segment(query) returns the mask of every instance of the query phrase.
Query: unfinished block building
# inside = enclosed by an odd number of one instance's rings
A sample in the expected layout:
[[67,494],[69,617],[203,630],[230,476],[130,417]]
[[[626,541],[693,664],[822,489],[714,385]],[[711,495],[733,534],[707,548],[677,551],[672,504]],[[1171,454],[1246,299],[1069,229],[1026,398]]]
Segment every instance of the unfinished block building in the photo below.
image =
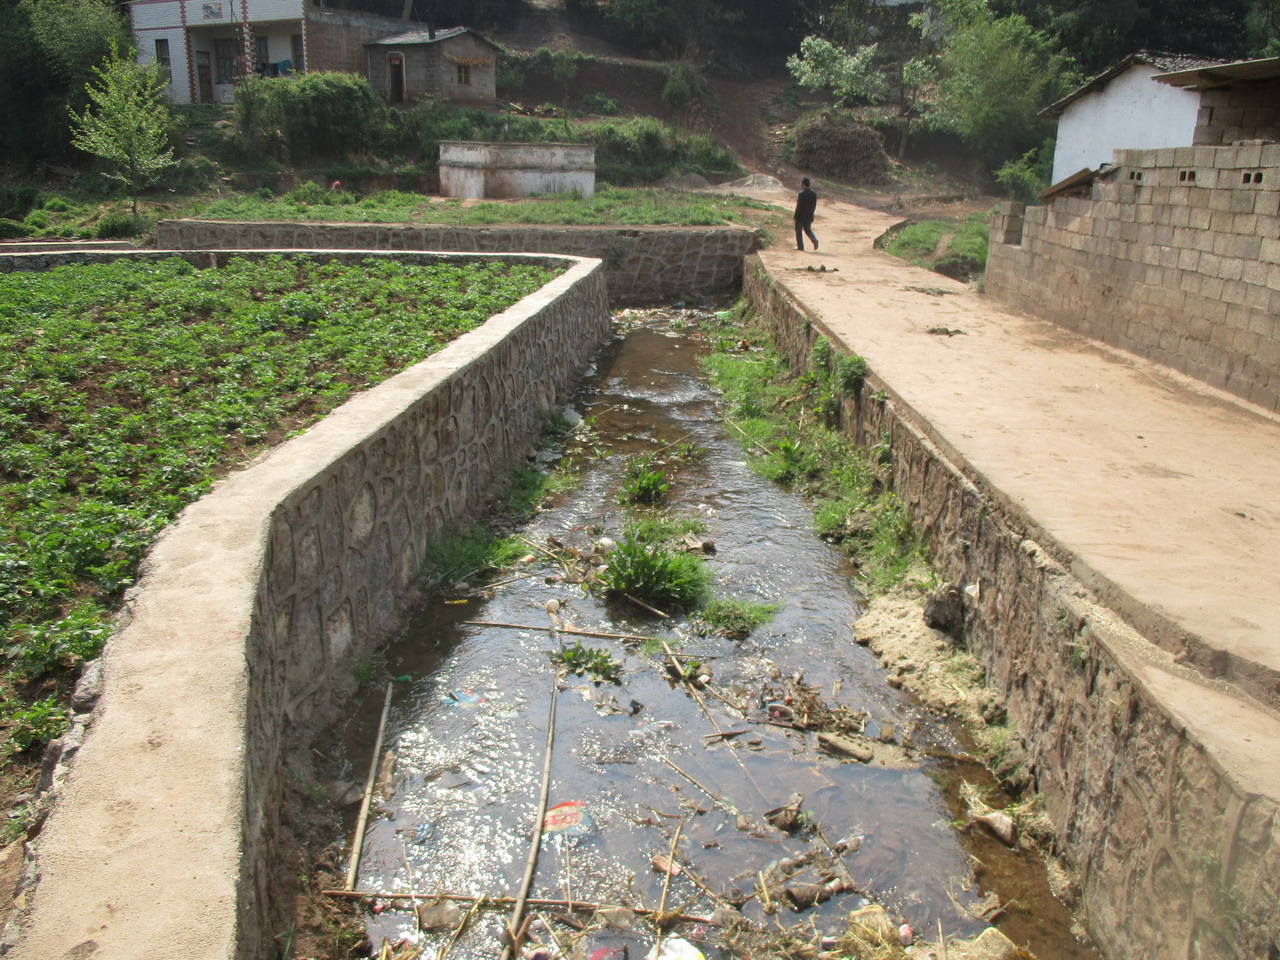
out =
[[1003,203],[993,219],[986,285],[988,295],[1123,349],[1148,357],[1273,411],[1280,411],[1280,142],[1280,66],[1280,58],[1161,75],[1156,80],[1200,91],[1200,108],[1193,144],[1175,148],[1115,151],[1113,164],[1069,177],[1042,195],[1044,206]]

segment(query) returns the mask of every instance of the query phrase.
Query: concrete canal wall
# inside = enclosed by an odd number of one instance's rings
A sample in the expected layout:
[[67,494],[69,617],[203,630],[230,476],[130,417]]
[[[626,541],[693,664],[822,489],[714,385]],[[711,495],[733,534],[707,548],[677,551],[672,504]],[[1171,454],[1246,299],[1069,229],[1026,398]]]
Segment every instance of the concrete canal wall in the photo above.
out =
[[[986,667],[988,682],[1005,698],[1010,716],[1025,737],[1029,765],[1063,848],[1080,871],[1088,925],[1103,955],[1113,960],[1262,960],[1275,957],[1280,938],[1280,813],[1277,784],[1267,765],[1248,759],[1267,748],[1251,723],[1270,712],[1177,668],[1080,581],[1078,561],[919,416],[873,368],[856,396],[843,402],[840,427],[861,445],[889,444],[893,484],[928,543],[941,578],[966,587],[964,641]],[[785,277],[753,257],[746,266],[745,292],[793,367],[805,367],[817,336],[840,339],[787,291]]]
[[[394,629],[428,541],[454,521],[473,517],[497,480],[532,446],[547,410],[567,395],[611,330],[602,267],[599,261],[538,257],[567,270],[551,283],[426,360],[348,402],[317,425],[232,475],[187,509],[152,549],[96,676],[81,682],[73,727],[47,758],[44,786],[51,810],[35,842],[17,917],[5,932],[13,957],[253,960],[273,956],[278,917],[291,915],[293,904],[274,904],[269,870],[279,851],[284,746],[350,705],[357,665]],[[157,258],[170,253],[29,255],[0,258],[1,271],[130,257]],[[315,250],[310,255],[358,261],[379,255],[424,264],[461,257]],[[201,266],[245,252],[185,254]]]
[[459,226],[161,220],[156,229],[158,246],[168,249],[249,249],[253,248],[397,250],[404,251],[532,252],[595,258],[604,261],[609,299],[616,304],[666,302],[733,294],[741,287],[743,258],[757,246],[757,231],[741,227],[671,227],[661,226],[605,227],[495,225],[488,227]]

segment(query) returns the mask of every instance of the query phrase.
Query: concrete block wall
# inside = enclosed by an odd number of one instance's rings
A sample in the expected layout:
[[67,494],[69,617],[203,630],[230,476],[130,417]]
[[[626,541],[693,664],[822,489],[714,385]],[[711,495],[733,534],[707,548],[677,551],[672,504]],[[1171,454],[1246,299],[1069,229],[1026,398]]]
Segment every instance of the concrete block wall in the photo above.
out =
[[412,250],[549,253],[603,259],[610,300],[615,303],[647,303],[732,294],[741,286],[743,258],[757,247],[757,231],[741,227],[639,227],[503,226],[482,227],[165,220],[156,227],[158,247],[177,250],[258,248]]
[[[1173,662],[1106,609],[1071,572],[1071,558],[1059,545],[1032,539],[1029,519],[957,454],[872,369],[856,397],[843,401],[840,428],[863,447],[889,440],[893,490],[902,498],[944,579],[974,588],[965,594],[965,646],[983,662],[989,684],[1002,695],[1026,746],[1030,767],[1063,851],[1080,871],[1087,926],[1106,960],[1254,960],[1271,957],[1280,941],[1280,812],[1273,783],[1260,783],[1247,765],[1231,761],[1240,730],[1219,717],[1209,726],[1193,707],[1204,700],[1202,681],[1193,670]],[[802,370],[818,335],[839,343],[752,257],[746,268],[744,290],[791,366]]]
[[[91,714],[79,714],[44,798],[53,807],[38,837],[23,915],[5,932],[17,942],[9,955],[25,959],[92,955],[97,960],[181,956],[187,960],[252,960],[272,956],[293,905],[274,902],[270,876],[283,840],[279,809],[287,744],[303,742],[350,704],[357,664],[394,630],[428,542],[452,522],[474,517],[497,478],[533,446],[546,410],[567,395],[611,328],[600,263],[560,258],[567,271],[549,285],[422,362],[353,399],[323,421],[226,480],[182,513],[153,549],[102,660],[105,682]],[[35,269],[120,258],[119,253],[6,256],[0,269]],[[377,255],[430,264],[442,255],[316,251],[312,255],[358,262]],[[223,264],[235,251],[184,254],[197,265]],[[124,255],[156,260],[171,252]]]
[[1199,145],[1227,145],[1246,140],[1280,140],[1280,78],[1261,81],[1241,82],[1225,88],[1203,91],[1200,96],[1200,108],[1192,143]]
[[1024,210],[1021,236],[1010,228],[1012,211],[999,211],[993,224],[985,285],[987,294],[1020,309],[1159,362],[1274,411],[1280,410],[1280,149],[1280,144],[1244,144],[1227,147],[1201,146],[1115,153],[1116,167],[1094,183],[1091,197],[1064,197]]

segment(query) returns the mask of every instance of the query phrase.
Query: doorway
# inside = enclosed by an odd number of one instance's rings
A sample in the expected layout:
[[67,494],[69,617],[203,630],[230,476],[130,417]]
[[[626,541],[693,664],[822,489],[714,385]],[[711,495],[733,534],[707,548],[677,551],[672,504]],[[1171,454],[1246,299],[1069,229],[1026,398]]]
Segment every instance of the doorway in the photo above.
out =
[[388,58],[388,102],[393,105],[399,105],[405,103],[405,84],[403,55],[399,54],[391,54]]
[[197,51],[198,102],[210,102],[214,101],[212,78],[212,71],[210,54],[205,51]]

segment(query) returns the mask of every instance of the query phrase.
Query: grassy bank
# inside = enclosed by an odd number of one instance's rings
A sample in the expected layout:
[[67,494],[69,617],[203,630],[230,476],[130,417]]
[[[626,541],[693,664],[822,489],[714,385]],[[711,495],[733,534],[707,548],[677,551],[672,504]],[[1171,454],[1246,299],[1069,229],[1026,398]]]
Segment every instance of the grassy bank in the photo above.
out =
[[968,282],[979,279],[985,271],[988,240],[988,213],[979,211],[961,220],[928,220],[914,221],[885,238],[884,249],[891,254],[950,277]]
[[706,361],[707,370],[724,397],[726,422],[743,443],[757,472],[804,495],[813,508],[815,529],[824,540],[843,546],[858,567],[860,580],[867,593],[880,593],[907,580],[923,585],[933,582],[924,547],[898,497],[889,489],[883,468],[889,454],[882,448],[862,449],[832,427],[839,404],[859,387],[866,368],[860,357],[835,351],[827,341],[820,339],[809,359],[810,371],[792,371],[773,350],[771,341],[743,302],[723,315],[715,352]]

